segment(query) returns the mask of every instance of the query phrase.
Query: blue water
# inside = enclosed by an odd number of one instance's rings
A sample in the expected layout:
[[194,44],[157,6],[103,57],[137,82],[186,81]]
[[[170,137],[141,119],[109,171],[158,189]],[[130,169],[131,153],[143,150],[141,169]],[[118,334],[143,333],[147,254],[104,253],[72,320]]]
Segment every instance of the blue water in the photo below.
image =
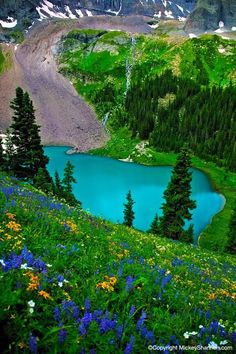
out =
[[[141,230],[148,230],[156,212],[161,216],[161,211],[160,207],[163,201],[163,193],[166,188],[171,176],[171,166],[149,167],[137,164],[118,161],[113,159],[82,154],[68,155],[64,153],[69,149],[66,147],[45,147],[45,152],[50,160],[48,167],[50,173],[53,177],[56,169],[62,179],[63,171],[68,159],[75,166],[74,173],[77,182],[74,186],[74,194],[82,203],[83,209],[87,210],[96,216],[100,216],[111,221],[121,223],[123,222],[123,204],[125,201],[128,190],[131,190],[132,196],[135,202],[134,208],[135,216],[134,227]],[[192,191],[192,197],[197,203],[197,207],[193,212],[192,222],[194,225],[195,242],[203,229],[210,223],[213,216],[222,209],[224,202],[223,196],[213,190],[208,177],[203,173],[193,168]]]

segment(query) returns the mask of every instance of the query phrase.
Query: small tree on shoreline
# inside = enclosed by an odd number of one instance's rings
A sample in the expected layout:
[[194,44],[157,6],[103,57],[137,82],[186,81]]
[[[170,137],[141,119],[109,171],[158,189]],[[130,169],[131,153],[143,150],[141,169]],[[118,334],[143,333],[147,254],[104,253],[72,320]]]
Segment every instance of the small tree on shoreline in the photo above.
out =
[[133,206],[135,202],[133,200],[131,195],[131,191],[129,191],[126,197],[127,202],[125,203],[124,204],[124,221],[124,225],[131,227],[133,226],[133,222],[135,217],[135,214],[133,210]]

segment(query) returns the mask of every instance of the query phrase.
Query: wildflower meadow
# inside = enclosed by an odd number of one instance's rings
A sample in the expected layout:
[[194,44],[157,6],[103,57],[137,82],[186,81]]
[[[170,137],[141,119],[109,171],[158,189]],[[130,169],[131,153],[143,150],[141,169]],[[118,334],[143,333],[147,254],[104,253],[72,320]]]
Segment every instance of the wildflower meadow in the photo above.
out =
[[236,282],[236,270],[235,257],[228,255],[218,255],[193,246],[143,233],[121,225],[115,225],[86,213],[79,208],[72,208],[56,200],[17,180],[1,175],[0,180],[0,298],[1,344],[3,353],[147,353],[152,352],[173,353],[189,353],[198,346],[198,353],[209,353],[223,350],[230,353],[236,352],[236,320],[235,316]]

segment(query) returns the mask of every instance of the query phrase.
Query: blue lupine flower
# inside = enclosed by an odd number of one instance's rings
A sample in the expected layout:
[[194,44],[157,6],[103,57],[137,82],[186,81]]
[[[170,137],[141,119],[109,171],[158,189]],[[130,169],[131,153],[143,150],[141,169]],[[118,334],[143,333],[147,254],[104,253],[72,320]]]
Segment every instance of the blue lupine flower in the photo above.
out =
[[58,340],[60,344],[63,344],[65,340],[67,335],[67,331],[64,329],[60,329],[59,333],[58,334]]
[[58,282],[62,282],[63,284],[64,280],[64,276],[60,275],[58,275],[57,278]]
[[122,275],[123,270],[122,269],[122,265],[118,270],[118,277],[121,277]]
[[148,332],[147,328],[145,327],[147,326],[142,326],[141,331],[141,336],[144,338],[146,338],[146,336]]
[[169,283],[172,278],[171,274],[169,274],[163,278],[161,284],[161,288],[163,288]]
[[103,334],[107,332],[111,329],[111,320],[105,318],[104,317],[101,321],[99,330],[100,334]]
[[85,336],[87,332],[87,330],[84,324],[85,323],[81,323],[79,327],[79,333],[81,336]]
[[31,352],[35,354],[36,352],[37,354],[37,342],[36,337],[31,334],[30,333],[29,340],[29,348]]
[[87,327],[88,327],[91,322],[93,318],[92,313],[87,313],[89,312],[85,313],[83,319],[82,317],[81,321],[87,329]]
[[130,317],[134,314],[135,310],[135,306],[133,304],[130,309],[129,316]]
[[139,319],[136,326],[137,331],[139,331],[143,325],[144,322],[146,318],[146,314],[145,311],[142,311],[141,317]]
[[91,303],[89,299],[87,298],[86,298],[84,303],[84,307],[86,312],[89,312],[91,308]]
[[155,341],[155,339],[152,331],[148,331],[146,335],[146,340],[152,343],[152,345]]
[[124,351],[124,354],[131,354],[133,350],[134,340],[135,342],[134,336],[131,336],[130,338],[130,342],[128,343]]
[[236,332],[232,332],[230,338],[231,336],[231,341],[234,343],[236,343]]
[[127,278],[126,276],[126,292],[129,292],[130,289],[133,288],[133,284],[134,278],[132,276],[128,276]]
[[60,322],[61,316],[60,315],[60,311],[59,307],[55,307],[53,311],[54,319],[58,322]]
[[122,326],[124,325],[119,325],[117,329],[116,336],[117,336],[117,340],[120,341],[122,337],[124,327]]

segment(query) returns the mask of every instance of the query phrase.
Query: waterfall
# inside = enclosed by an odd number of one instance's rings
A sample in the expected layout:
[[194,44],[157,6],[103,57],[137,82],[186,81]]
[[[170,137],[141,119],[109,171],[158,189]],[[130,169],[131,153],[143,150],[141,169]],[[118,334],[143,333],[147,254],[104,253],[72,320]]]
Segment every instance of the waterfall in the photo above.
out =
[[135,56],[135,50],[136,40],[133,36],[131,39],[131,48],[129,57],[127,57],[126,62],[126,84],[125,97],[126,95],[128,90],[130,86],[131,78],[132,67],[133,67]]

